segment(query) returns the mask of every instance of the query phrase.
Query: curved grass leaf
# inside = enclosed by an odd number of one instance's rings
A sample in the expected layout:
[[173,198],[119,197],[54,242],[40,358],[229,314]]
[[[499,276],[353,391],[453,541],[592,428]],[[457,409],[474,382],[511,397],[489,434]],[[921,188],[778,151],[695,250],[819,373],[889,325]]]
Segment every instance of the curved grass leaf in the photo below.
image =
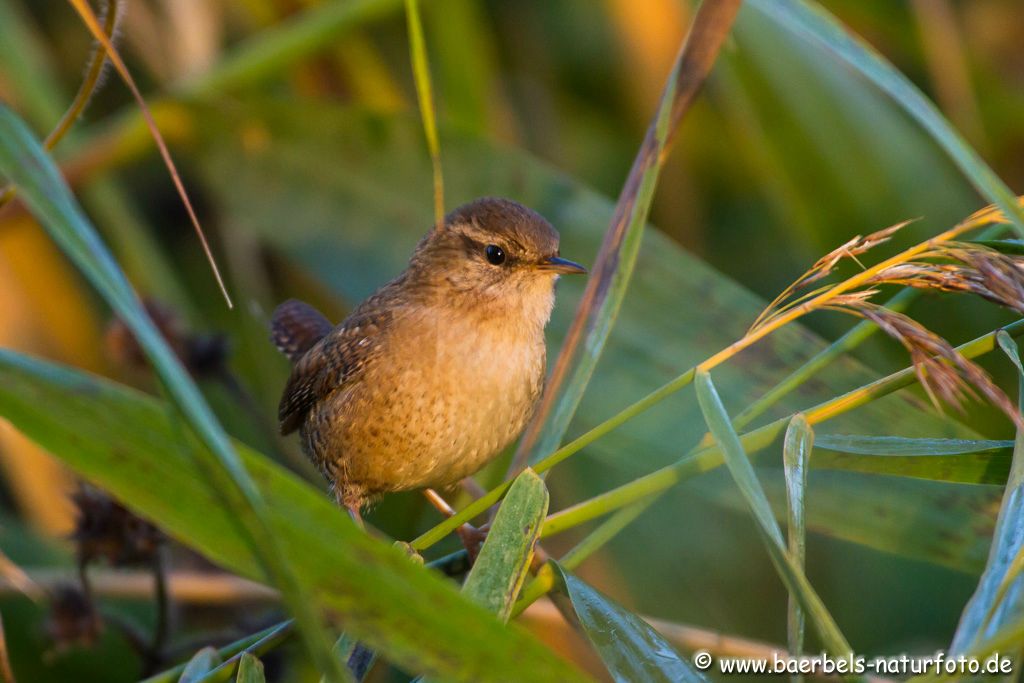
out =
[[1005,484],[1010,468],[1013,442],[995,440],[947,439],[913,438],[888,436],[840,435],[818,435],[815,444],[816,449],[812,464],[813,469],[845,470],[889,476],[900,476],[957,483],[992,485],[1001,486]]
[[[265,630],[256,636],[249,645],[245,647],[222,663],[197,679],[196,683],[227,683],[239,672],[242,660],[248,657],[256,658],[257,655],[266,654],[284,642],[294,632],[294,620],[287,620]],[[146,683],[152,683],[152,679],[147,679]],[[351,681],[351,675],[344,680]],[[320,680],[324,681],[326,677]]]
[[548,508],[549,496],[543,480],[530,469],[526,469],[516,478],[496,515],[480,553],[463,585],[462,594],[506,621],[531,563],[535,544]]
[[992,487],[1004,485],[1010,468],[1011,452],[1007,449],[999,451],[985,452],[963,455],[932,456],[885,456],[853,455],[817,450],[812,461],[812,468],[816,470],[836,470],[878,475],[888,477],[903,477],[954,484],[974,484]]
[[206,674],[211,671],[222,663],[219,653],[214,647],[204,647],[197,652],[188,662],[178,679],[178,683],[196,683]]
[[[318,603],[344,616],[347,630],[407,670],[424,672],[439,679],[469,681],[503,680],[580,681],[582,675],[516,625],[507,626],[462,596],[444,579],[410,561],[404,553],[359,531],[328,498],[266,458],[237,443],[239,457],[258,483],[270,510],[269,521],[295,571]],[[253,551],[237,531],[233,513],[220,506],[221,493],[201,484],[204,474],[194,461],[203,445],[189,435],[182,436],[165,404],[137,392],[92,376],[0,349],[0,415],[84,477],[113,493],[118,499],[212,561],[244,576],[258,580],[264,577]]]
[[639,681],[674,683],[706,683],[707,679],[675,651],[671,645],[649,624],[582,581],[555,562],[546,565],[552,567],[563,587],[588,638],[598,653],[614,680],[624,683]]
[[751,0],[746,6],[763,14],[787,29],[798,37],[819,45],[857,71],[887,94],[924,128],[949,156],[980,194],[1001,209],[1019,235],[1024,236],[1024,209],[1018,204],[1016,196],[952,126],[933,103],[928,100],[913,83],[863,40],[848,31],[830,14],[818,5],[800,0]]
[[245,534],[259,557],[265,573],[279,589],[298,623],[306,645],[317,666],[333,679],[343,680],[344,672],[331,655],[330,646],[311,601],[303,591],[287,562],[271,529],[260,493],[232,446],[229,439],[179,360],[145,311],[123,273],[93,229],[49,158],[21,120],[0,103],[0,170],[20,191],[24,201],[54,239],[82,271],[132,332],[189,425],[210,450],[200,449],[196,455],[207,473],[203,480],[220,493],[219,503],[238,519],[237,527]]
[[250,653],[244,653],[239,661],[238,672],[236,678],[236,683],[265,683],[266,679],[264,673],[264,668],[262,662]]
[[819,434],[815,436],[814,444],[816,448],[852,454],[887,456],[931,456],[960,455],[1003,450],[1013,448],[1015,442],[1006,440],[944,439],[838,434]]
[[[269,648],[277,645],[289,636],[293,631],[294,624],[293,620],[287,620],[225,646],[217,651],[221,660],[228,659],[229,661],[238,657],[244,652],[252,652],[260,655]],[[186,663],[161,672],[146,679],[139,683],[175,683],[187,667],[189,663]]]
[[[966,606],[950,647],[952,653],[965,653],[1000,629],[1024,616],[1024,581],[1019,576],[1021,561],[1024,557],[1024,432],[1018,430],[1011,468],[997,520],[987,564],[974,594]],[[1019,402],[1024,409],[1024,369],[1019,356],[1016,342],[1006,332],[1000,332],[997,338],[1000,346],[1017,368],[1019,373]]]
[[707,371],[698,371],[695,380],[697,396],[708,427],[719,445],[726,465],[741,492],[754,519],[774,565],[792,595],[797,598],[816,629],[826,649],[835,657],[847,656],[852,650],[830,614],[800,568],[788,552],[776,519],[763,489],[758,481],[752,465],[735,431]]
[[[806,553],[805,496],[808,466],[814,441],[814,432],[804,416],[800,413],[791,420],[785,436],[783,448],[783,460],[786,484],[788,517],[787,532],[789,553],[798,568],[804,572]],[[790,593],[787,610],[787,644],[790,655],[800,657],[803,653],[805,622],[803,611],[796,597]],[[794,674],[791,679],[796,683],[803,679],[802,674]]]

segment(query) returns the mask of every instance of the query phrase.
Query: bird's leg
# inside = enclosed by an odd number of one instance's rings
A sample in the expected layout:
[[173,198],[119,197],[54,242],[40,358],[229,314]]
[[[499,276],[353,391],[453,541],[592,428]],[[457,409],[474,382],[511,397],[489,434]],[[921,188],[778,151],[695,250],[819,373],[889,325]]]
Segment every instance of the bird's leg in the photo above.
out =
[[[456,531],[467,551],[471,563],[474,562],[487,535],[489,525],[478,528],[464,522]],[[454,516],[457,512],[434,489],[426,488],[424,492],[425,497],[446,518]]]
[[345,507],[348,513],[358,528],[365,531],[365,525],[362,518],[360,511],[358,507]]
[[353,503],[352,501],[346,500],[340,487],[334,487],[333,490],[336,502],[338,506],[347,511],[349,515],[358,528],[364,531],[367,530],[361,515],[359,503]]

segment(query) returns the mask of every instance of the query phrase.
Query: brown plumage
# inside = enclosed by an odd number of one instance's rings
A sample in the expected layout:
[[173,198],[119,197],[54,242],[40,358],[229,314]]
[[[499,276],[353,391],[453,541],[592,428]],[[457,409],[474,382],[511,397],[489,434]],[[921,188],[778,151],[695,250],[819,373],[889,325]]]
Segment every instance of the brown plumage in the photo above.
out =
[[449,485],[479,470],[520,433],[540,396],[545,368],[544,330],[553,306],[554,284],[559,274],[585,272],[581,267],[558,256],[558,234],[540,215],[510,200],[485,198],[460,207],[447,216],[444,226],[428,233],[417,246],[406,270],[367,299],[335,328],[311,306],[291,299],[273,313],[272,341],[295,363],[278,408],[282,434],[299,430],[304,450],[330,481],[339,503],[355,511],[384,492]]

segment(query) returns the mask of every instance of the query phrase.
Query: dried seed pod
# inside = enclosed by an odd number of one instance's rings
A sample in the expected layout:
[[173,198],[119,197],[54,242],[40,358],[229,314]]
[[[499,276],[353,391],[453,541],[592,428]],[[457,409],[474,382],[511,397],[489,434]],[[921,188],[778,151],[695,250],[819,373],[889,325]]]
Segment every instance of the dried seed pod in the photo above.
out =
[[89,597],[79,588],[70,584],[60,584],[53,589],[50,599],[50,610],[45,626],[46,636],[51,642],[55,651],[59,653],[75,647],[89,647],[95,644],[104,629],[99,615]]
[[1020,429],[1024,429],[1024,419],[1016,406],[979,366],[961,355],[949,342],[907,316],[866,301],[851,301],[831,308],[855,314],[872,321],[885,333],[902,344],[910,354],[912,364],[922,386],[940,411],[942,402],[962,411],[964,402],[968,399],[977,399],[979,394],[1001,409]]
[[84,565],[98,558],[104,558],[113,566],[150,564],[164,539],[163,534],[152,524],[140,518],[98,489],[83,485],[73,498],[78,510],[78,517],[72,537],[76,544],[80,564]]

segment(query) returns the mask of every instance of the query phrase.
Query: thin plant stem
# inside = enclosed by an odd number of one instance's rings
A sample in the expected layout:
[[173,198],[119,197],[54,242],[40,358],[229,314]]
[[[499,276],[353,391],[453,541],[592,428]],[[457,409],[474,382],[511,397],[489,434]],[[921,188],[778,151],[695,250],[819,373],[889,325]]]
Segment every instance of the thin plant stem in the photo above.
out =
[[442,230],[444,222],[444,188],[440,152],[440,144],[437,129],[433,91],[418,0],[405,0],[411,58],[420,112],[432,165],[434,201],[435,230]]
[[[107,53],[102,44],[97,44],[86,70],[83,80],[72,102],[56,125],[43,141],[43,147],[50,152],[63,139],[86,108],[99,84],[107,61]],[[103,28],[107,36],[112,36],[115,32],[121,9],[121,0],[109,0],[105,12]],[[16,196],[17,188],[12,184],[8,184],[0,193],[0,209]]]
[[86,0],[68,0],[105,51],[108,58],[135,99],[146,125],[150,132],[179,196],[199,239],[202,248],[217,284],[229,309],[233,306],[224,281],[200,223],[164,139],[159,130],[151,112],[128,69],[114,45],[109,35],[105,33],[94,12]]
[[155,623],[150,646],[150,650],[155,659],[162,653],[169,633],[170,611],[170,597],[168,587],[166,559],[166,548],[159,546],[153,556],[152,567],[156,607]]

